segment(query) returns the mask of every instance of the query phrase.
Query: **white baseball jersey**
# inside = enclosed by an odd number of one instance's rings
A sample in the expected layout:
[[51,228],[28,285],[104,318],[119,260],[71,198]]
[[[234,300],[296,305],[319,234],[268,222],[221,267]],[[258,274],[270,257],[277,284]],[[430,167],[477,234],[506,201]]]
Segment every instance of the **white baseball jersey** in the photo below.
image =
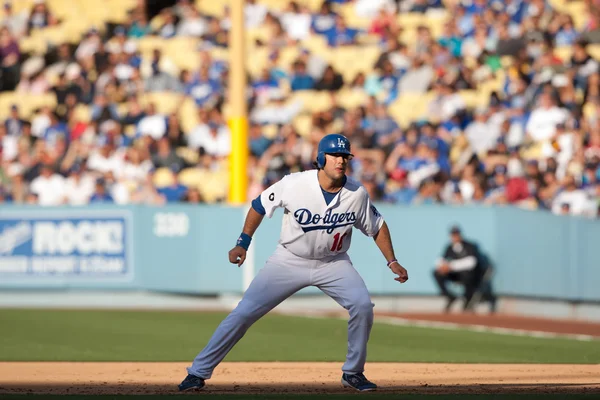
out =
[[262,192],[260,199],[267,215],[270,219],[278,207],[284,208],[284,213],[279,243],[295,255],[308,259],[321,259],[345,252],[350,248],[353,227],[357,228],[370,237],[374,236],[383,225],[384,219],[372,204],[365,188],[354,179],[348,177],[344,186],[327,205],[318,180],[316,169],[288,175]]

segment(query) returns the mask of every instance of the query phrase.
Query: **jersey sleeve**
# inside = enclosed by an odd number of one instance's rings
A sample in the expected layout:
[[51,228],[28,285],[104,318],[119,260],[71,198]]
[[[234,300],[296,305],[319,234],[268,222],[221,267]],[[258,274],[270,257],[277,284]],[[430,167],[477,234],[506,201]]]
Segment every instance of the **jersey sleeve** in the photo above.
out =
[[260,205],[262,205],[262,210],[267,217],[271,218],[275,210],[279,207],[286,207],[286,202],[284,198],[285,194],[285,189],[287,184],[287,180],[284,176],[284,178],[277,182],[272,185],[263,191],[259,197],[260,201]]
[[375,236],[381,227],[383,225],[384,221],[383,217],[372,203],[369,197],[365,190],[365,198],[363,203],[363,207],[359,217],[356,222],[355,226],[365,235],[371,237]]

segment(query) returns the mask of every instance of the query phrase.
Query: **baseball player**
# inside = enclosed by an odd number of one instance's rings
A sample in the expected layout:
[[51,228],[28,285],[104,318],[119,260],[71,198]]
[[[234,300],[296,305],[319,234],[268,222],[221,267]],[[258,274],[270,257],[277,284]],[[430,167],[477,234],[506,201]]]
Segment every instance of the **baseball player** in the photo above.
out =
[[188,374],[178,387],[180,391],[203,388],[216,367],[256,321],[294,293],[308,286],[315,286],[332,298],[349,312],[348,333],[348,351],[342,369],[341,385],[361,391],[375,390],[377,386],[363,375],[367,352],[367,344],[373,322],[373,305],[364,281],[354,268],[348,254],[354,226],[366,235],[372,237],[387,261],[387,265],[396,276],[395,280],[404,283],[408,278],[407,271],[395,258],[389,230],[382,216],[372,204],[366,190],[361,184],[345,175],[349,160],[353,157],[349,141],[345,136],[330,133],[320,141],[315,165],[317,169],[289,174],[262,192],[252,203],[236,245],[229,253],[229,262],[242,266],[252,237],[265,215],[271,218],[277,208],[284,208],[281,233],[277,248],[254,279],[237,306],[220,324],[206,346],[187,369]]

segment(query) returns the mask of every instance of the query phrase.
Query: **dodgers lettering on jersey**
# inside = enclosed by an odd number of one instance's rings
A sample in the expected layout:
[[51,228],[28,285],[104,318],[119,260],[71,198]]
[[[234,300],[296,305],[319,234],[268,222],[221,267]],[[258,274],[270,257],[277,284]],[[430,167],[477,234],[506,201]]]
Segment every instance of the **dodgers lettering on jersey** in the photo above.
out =
[[[301,225],[304,232],[321,229],[326,229],[326,232],[331,234],[337,227],[352,225],[356,222],[356,212],[338,213],[333,213],[331,209],[328,210],[322,218],[320,214],[312,214],[310,210],[303,208],[298,210],[293,214],[296,221]],[[318,225],[321,221],[323,225]]]
[[267,217],[271,218],[275,210],[280,207],[284,208],[284,213],[279,243],[297,256],[309,259],[320,259],[347,252],[350,246],[353,226],[371,238],[378,232],[384,221],[382,216],[372,204],[365,188],[358,182],[350,178],[328,205],[325,200],[317,176],[317,169],[288,175],[262,192],[260,198]]

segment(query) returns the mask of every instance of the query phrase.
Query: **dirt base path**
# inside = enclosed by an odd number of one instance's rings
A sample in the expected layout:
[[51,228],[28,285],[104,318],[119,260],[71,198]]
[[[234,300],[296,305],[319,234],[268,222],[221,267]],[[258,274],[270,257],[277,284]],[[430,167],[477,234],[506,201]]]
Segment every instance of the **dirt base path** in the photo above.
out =
[[[386,393],[566,393],[600,393],[600,365],[526,365],[470,364],[427,364],[369,363],[365,372],[368,377],[380,386],[379,391]],[[75,394],[165,394],[176,393],[178,384],[185,375],[186,363],[128,363],[7,362],[0,364],[0,394],[14,393]],[[240,363],[222,363],[208,382],[206,392],[218,393],[347,393],[348,389],[342,389],[340,382],[340,363]]]
[[409,320],[453,323],[463,325],[474,325],[490,327],[515,329],[562,334],[574,334],[587,335],[595,337],[600,337],[600,323],[594,323],[579,321],[555,319],[539,318],[500,314],[492,315],[482,315],[467,313],[452,313],[448,314],[432,313],[406,313],[402,314],[386,313],[381,313],[378,315],[398,317]]

